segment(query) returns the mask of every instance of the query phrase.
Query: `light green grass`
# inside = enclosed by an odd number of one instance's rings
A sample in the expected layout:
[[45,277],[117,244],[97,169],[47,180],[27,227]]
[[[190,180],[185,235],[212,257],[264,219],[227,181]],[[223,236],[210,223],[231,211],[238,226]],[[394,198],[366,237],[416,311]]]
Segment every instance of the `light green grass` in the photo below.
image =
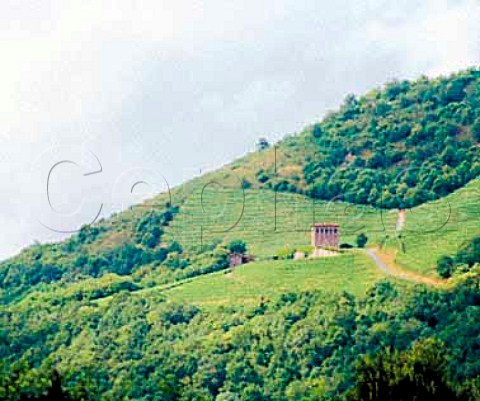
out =
[[[260,257],[274,255],[284,247],[303,247],[310,244],[310,228],[313,223],[329,221],[340,223],[342,232],[340,241],[353,243],[359,232],[367,232],[373,243],[378,241],[385,236],[385,228],[382,223],[382,215],[379,210],[369,207],[351,205],[343,202],[332,202],[314,201],[304,196],[263,190],[247,190],[244,197],[242,189],[220,189],[213,186],[207,187],[203,192],[200,186],[192,192],[167,231],[166,239],[178,241],[187,252],[217,240],[225,243],[234,239],[243,239],[247,244],[250,252]],[[388,230],[395,226],[395,213],[387,212],[383,216]]]
[[256,262],[240,266],[228,272],[220,272],[201,277],[165,291],[167,299],[178,302],[195,304],[201,306],[246,305],[258,303],[262,299],[271,299],[288,292],[295,292],[321,289],[326,291],[337,292],[345,291],[361,296],[376,281],[385,276],[361,253],[351,253],[334,257],[309,260],[291,261],[266,261]]
[[422,205],[407,212],[405,229],[402,233],[403,248],[400,241],[396,240],[389,241],[387,248],[393,248],[398,250],[396,262],[406,269],[431,276],[436,276],[436,261],[442,255],[454,255],[462,245],[476,236],[480,236],[480,180],[474,180],[466,186],[450,195],[437,201]]
[[332,202],[314,201],[304,196],[263,190],[222,189],[214,184],[204,186],[199,182],[193,187],[179,213],[166,233],[166,238],[179,241],[187,252],[218,240],[225,243],[234,239],[243,239],[247,243],[250,253],[263,257],[277,254],[280,249],[301,247],[310,244],[310,228],[313,222],[335,222],[341,225],[341,241],[353,244],[358,233],[365,232],[369,238],[368,246],[385,244],[386,248],[397,253],[397,263],[405,269],[432,276],[436,275],[436,260],[442,255],[455,253],[463,243],[480,234],[480,180],[474,180],[465,187],[438,201],[428,203],[407,211],[407,217],[401,241],[396,239],[395,229],[397,216],[397,210],[381,210],[366,206],[351,205],[343,202]]

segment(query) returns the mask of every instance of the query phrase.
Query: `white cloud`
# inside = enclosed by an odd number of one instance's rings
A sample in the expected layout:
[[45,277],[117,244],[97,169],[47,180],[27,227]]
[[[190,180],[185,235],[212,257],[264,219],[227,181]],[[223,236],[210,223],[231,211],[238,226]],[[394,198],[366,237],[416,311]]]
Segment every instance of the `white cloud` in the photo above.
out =
[[415,75],[421,73],[432,76],[449,73],[470,66],[478,65],[480,52],[480,30],[478,22],[480,18],[480,4],[475,0],[469,0],[458,2],[443,0],[427,0],[412,8],[407,20],[404,15],[396,13],[389,18],[371,21],[367,26],[366,33],[366,40],[374,42],[386,50],[399,53],[404,56],[404,62]]

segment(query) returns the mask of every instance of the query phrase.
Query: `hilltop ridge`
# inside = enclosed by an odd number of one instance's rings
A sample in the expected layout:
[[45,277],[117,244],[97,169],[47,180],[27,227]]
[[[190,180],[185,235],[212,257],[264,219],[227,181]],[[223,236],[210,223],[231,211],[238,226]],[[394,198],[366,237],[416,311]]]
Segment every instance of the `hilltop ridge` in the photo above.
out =
[[480,141],[480,71],[475,68],[449,76],[432,79],[423,77],[415,81],[393,81],[360,97],[349,95],[337,111],[329,113],[321,122],[311,125],[299,134],[288,137],[272,149],[252,155],[231,164],[229,171],[236,173],[246,186],[261,187],[281,191],[305,194],[313,198],[327,200],[338,199],[358,204],[367,204],[385,208],[412,207],[444,196],[463,186],[480,173],[479,145]]

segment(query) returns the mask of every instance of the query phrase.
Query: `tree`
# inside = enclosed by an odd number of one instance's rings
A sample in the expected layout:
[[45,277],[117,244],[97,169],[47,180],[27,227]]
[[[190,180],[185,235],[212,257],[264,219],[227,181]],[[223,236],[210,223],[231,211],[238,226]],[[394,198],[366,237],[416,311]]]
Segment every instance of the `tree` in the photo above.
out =
[[452,257],[448,256],[443,256],[438,260],[437,265],[437,271],[439,275],[443,278],[450,278],[454,270],[454,261]]
[[242,254],[246,253],[247,249],[246,243],[244,241],[240,240],[234,240],[230,242],[227,247],[231,254],[232,253],[237,253]]
[[368,241],[368,238],[366,234],[362,233],[361,233],[357,236],[356,241],[356,243],[359,248],[364,248]]
[[455,260],[457,263],[461,263],[466,264],[471,267],[476,263],[480,263],[480,237],[476,237],[473,239],[457,253]]
[[357,369],[358,374],[356,386],[348,396],[348,400],[379,401],[412,401],[416,400],[431,401],[442,399],[454,401],[459,399],[449,385],[445,378],[445,369],[446,363],[443,353],[443,344],[433,339],[427,339],[414,344],[410,350],[400,353],[389,349],[374,356],[368,356],[361,359]]
[[238,401],[241,399],[235,393],[229,392],[221,392],[223,393],[219,393],[215,399],[215,401]]
[[319,138],[323,135],[323,131],[321,126],[319,124],[315,124],[312,129],[312,134],[314,138]]
[[270,143],[268,142],[266,138],[259,138],[259,139],[256,146],[258,151],[262,151],[267,149],[270,147]]
[[245,178],[242,178],[241,185],[242,189],[249,189],[251,187],[251,183]]
[[477,142],[480,142],[480,118],[477,118],[472,126],[472,133],[474,137]]

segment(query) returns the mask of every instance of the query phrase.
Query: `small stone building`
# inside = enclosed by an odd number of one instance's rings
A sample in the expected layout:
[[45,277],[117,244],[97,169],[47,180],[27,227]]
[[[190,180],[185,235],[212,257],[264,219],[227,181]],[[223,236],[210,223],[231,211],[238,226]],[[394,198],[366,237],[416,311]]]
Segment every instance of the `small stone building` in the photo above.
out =
[[230,267],[233,267],[245,264],[250,262],[254,260],[254,257],[250,255],[237,253],[234,253],[230,254]]
[[338,224],[334,223],[317,223],[312,226],[311,233],[311,245],[316,248],[339,248],[340,238],[340,228]]

